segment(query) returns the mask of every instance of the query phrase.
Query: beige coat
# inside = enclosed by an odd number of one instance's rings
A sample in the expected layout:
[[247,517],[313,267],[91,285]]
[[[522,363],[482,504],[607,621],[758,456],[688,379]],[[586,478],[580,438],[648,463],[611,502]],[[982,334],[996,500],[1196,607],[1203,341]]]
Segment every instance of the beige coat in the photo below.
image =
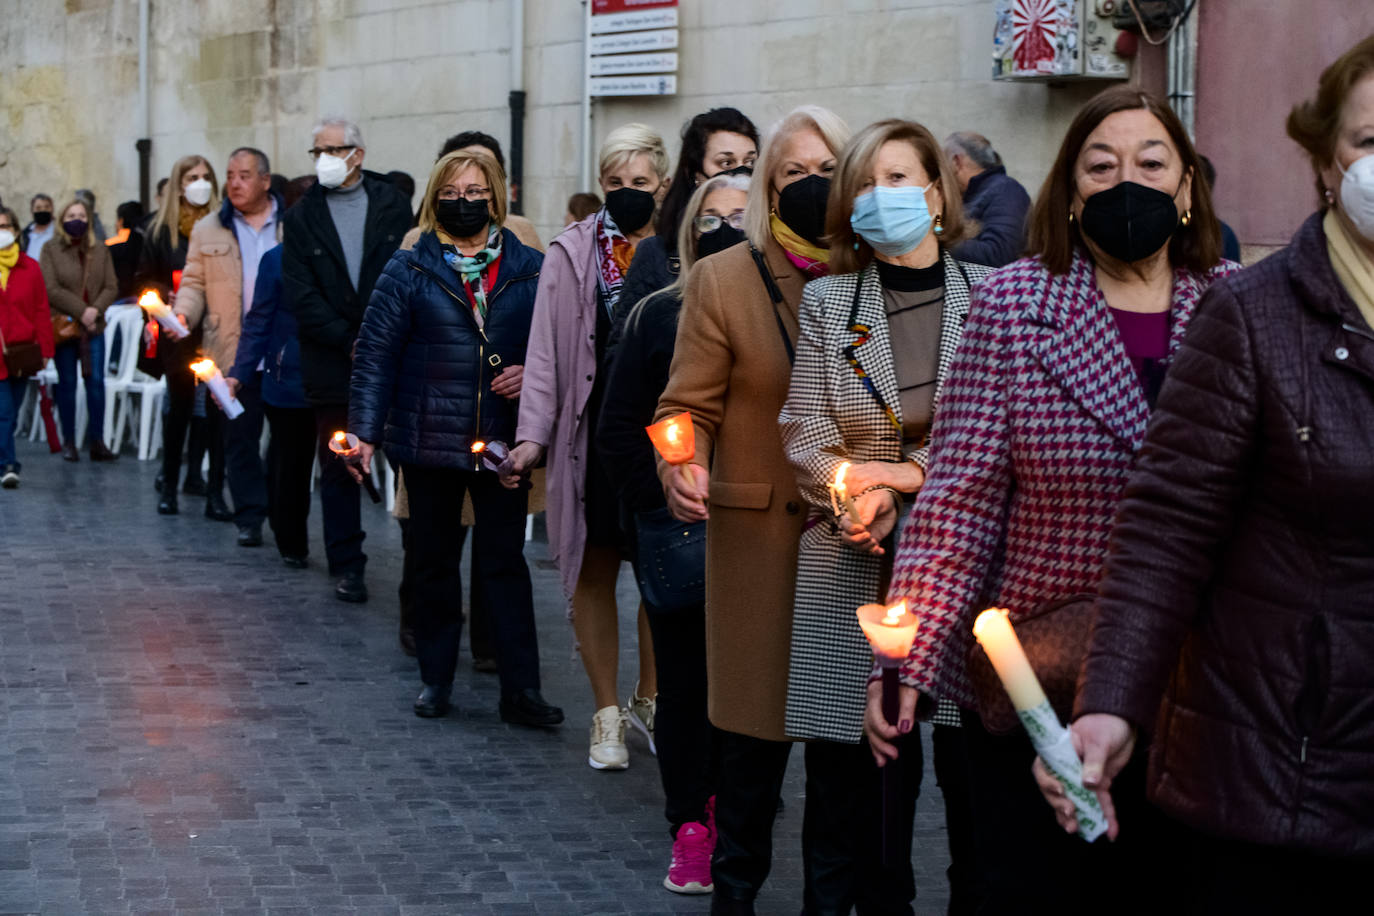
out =
[[[180,288],[174,306],[175,314],[184,315],[190,328],[203,324],[204,332],[202,351],[226,374],[236,358],[243,312],[242,291],[242,264],[238,242],[233,230],[221,224],[219,212],[211,212],[194,224],[188,243],[188,250]],[[278,242],[281,237],[279,213],[276,228]]]
[[[709,717],[721,729],[770,740],[786,740],[784,720],[798,545],[806,515],[793,471],[784,454],[777,419],[788,392],[791,366],[778,321],[779,315],[792,344],[798,334],[798,310],[805,279],[771,238],[763,254],[784,300],[775,308],[747,246],[739,245],[699,262],[688,277],[669,382],[658,404],[657,419],[686,410],[694,416],[696,463],[710,470],[706,608]],[[660,477],[677,472],[660,462]]]
[[[88,305],[98,312],[94,334],[104,332],[104,313],[117,297],[117,280],[109,250],[105,245],[97,243],[94,247],[87,249],[87,265],[83,267],[77,246],[66,243],[59,237],[55,237],[42,247],[40,265],[46,286],[51,313],[68,315],[78,323]],[[82,299],[83,279],[86,298]]]

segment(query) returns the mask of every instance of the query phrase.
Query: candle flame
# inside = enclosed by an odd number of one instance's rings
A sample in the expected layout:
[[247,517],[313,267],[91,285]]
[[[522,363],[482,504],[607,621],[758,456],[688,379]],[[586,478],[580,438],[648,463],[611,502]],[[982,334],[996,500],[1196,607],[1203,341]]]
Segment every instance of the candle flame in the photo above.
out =
[[146,309],[152,310],[152,309],[166,306],[156,290],[150,288],[142,293],[138,301],[138,305]]
[[337,442],[342,443],[346,441],[347,437],[346,433],[343,431],[336,431],[333,435],[333,439]]
[[207,358],[190,364],[191,371],[202,381],[207,380],[212,377],[217,370],[214,362]]
[[980,613],[976,619],[973,628],[973,633],[977,639],[981,631],[991,624],[998,614],[1004,617],[1009,617],[1009,610],[1004,608],[989,608]]
[[486,443],[480,439],[472,443],[470,448],[473,453],[479,453],[486,449]]
[[671,444],[676,445],[680,442],[681,436],[681,431],[675,418],[668,425],[666,431],[666,439]]
[[841,463],[837,469],[835,477],[834,486],[836,490],[842,493],[846,491],[847,487],[844,478],[851,464],[850,462],[846,461]]
[[906,605],[904,599],[897,604],[888,608],[882,621],[885,625],[894,626],[901,624],[900,618],[907,614]]

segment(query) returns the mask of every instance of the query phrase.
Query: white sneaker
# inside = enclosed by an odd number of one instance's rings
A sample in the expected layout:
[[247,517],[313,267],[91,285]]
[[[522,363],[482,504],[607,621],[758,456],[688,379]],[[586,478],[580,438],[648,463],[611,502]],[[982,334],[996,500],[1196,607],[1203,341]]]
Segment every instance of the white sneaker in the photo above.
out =
[[627,709],[630,724],[644,735],[648,742],[650,751],[656,756],[656,748],[654,736],[656,709],[656,695],[652,698],[644,698],[632,693],[627,703]]
[[628,765],[628,752],[624,742],[626,721],[626,712],[617,706],[608,706],[600,709],[594,715],[590,733],[589,765],[595,769],[626,769]]

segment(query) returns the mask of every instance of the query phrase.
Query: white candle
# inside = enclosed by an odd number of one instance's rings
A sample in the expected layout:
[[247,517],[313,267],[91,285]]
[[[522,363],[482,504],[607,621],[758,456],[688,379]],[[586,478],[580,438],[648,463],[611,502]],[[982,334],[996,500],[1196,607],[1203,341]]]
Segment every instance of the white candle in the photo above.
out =
[[853,500],[849,495],[844,477],[852,463],[846,461],[841,463],[837,469],[834,480],[829,486],[831,493],[832,507],[836,516],[847,514],[851,520],[856,519]]
[[146,310],[158,323],[160,327],[174,339],[183,339],[189,335],[189,331],[183,327],[169,306],[165,304],[155,290],[150,289],[144,292],[138,301],[138,305]]
[[191,368],[198,380],[206,384],[210,392],[229,420],[233,420],[244,413],[244,408],[230,392],[220,371],[210,359],[204,359],[191,364]]
[[979,615],[973,626],[973,633],[990,659],[1016,710],[1023,711],[1034,709],[1048,700],[1025,655],[1021,645],[1009,621],[1009,612],[1004,609],[987,609]]

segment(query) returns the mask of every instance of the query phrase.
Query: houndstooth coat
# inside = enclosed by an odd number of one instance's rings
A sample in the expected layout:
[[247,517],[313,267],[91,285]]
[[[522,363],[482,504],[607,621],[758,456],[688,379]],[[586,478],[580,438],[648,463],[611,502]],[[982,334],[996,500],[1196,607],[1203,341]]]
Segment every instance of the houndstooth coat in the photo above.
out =
[[[987,606],[1009,607],[1013,618],[1051,600],[1096,591],[1115,513],[1146,427],[1150,411],[1109,309],[1096,283],[1093,264],[1080,251],[1065,276],[1051,275],[1035,258],[1022,259],[998,271],[978,288],[933,428],[932,467],[897,549],[889,599],[904,598],[920,620],[915,645],[901,673],[904,684],[975,709],[965,664],[974,616]],[[1201,294],[1214,281],[1238,268],[1225,260],[1205,274],[1175,269],[1168,360],[1177,352]]]
[[[928,460],[928,446],[903,453],[901,436],[841,352],[857,338],[849,322],[857,284],[860,298],[855,323],[869,327],[870,338],[854,352],[862,368],[900,421],[900,397],[883,296],[875,265],[858,273],[823,278],[807,284],[800,307],[800,328],[789,392],[779,418],[785,452],[797,475],[799,491],[811,506],[810,526],[802,534],[798,559],[785,724],[788,736],[853,743],[860,741],[866,682],[873,665],[873,655],[856,619],[857,606],[882,601],[884,559],[859,552],[846,544],[833,522],[828,486],[841,462],[914,460],[924,469]],[[944,252],[945,292],[939,346],[936,401],[959,342],[970,301],[970,287],[992,272],[988,267],[958,262]]]

